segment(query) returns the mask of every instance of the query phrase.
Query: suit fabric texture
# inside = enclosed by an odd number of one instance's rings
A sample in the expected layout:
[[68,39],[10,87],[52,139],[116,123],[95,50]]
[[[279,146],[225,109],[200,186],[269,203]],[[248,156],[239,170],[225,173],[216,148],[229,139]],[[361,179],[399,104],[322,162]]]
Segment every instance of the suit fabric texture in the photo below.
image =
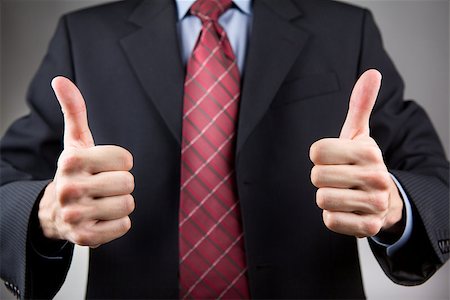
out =
[[[251,298],[340,298],[365,298],[355,238],[334,233],[324,226],[320,210],[315,203],[315,188],[310,182],[309,146],[315,141],[325,137],[337,137],[346,115],[351,90],[360,73],[370,68],[377,68],[383,75],[383,85],[370,122],[372,136],[379,144],[390,172],[400,181],[412,203],[414,218],[413,233],[405,246],[388,258],[385,248],[371,242],[373,252],[387,276],[398,284],[415,285],[424,282],[448,259],[448,248],[443,247],[449,240],[448,215],[448,163],[434,129],[424,110],[413,102],[403,100],[403,82],[383,48],[381,37],[371,14],[367,10],[331,1],[303,0],[255,0],[253,4],[253,20],[242,83],[236,150],[236,176],[242,213]],[[78,85],[86,100],[90,127],[97,145],[108,144],[120,145],[133,153],[136,209],[132,216],[132,230],[123,237],[90,251],[90,259],[87,299],[178,298],[178,219],[180,176],[180,149],[183,90],[185,71],[180,55],[175,2],[167,0],[139,1],[129,0],[75,12],[62,17],[42,64],[31,84],[27,100],[32,112],[14,123],[1,141],[1,276],[20,298],[52,298],[63,283],[70,264],[73,246],[69,243],[43,247],[48,241],[41,236],[36,215],[38,198],[55,173],[57,160],[62,149],[63,119],[60,108],[50,86],[51,79],[59,74],[70,78]]]

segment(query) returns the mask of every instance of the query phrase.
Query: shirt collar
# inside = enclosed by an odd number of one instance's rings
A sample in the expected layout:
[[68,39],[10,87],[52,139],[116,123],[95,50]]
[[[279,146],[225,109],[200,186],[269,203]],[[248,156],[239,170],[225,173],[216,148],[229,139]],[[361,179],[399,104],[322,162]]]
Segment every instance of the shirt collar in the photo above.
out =
[[[196,0],[176,0],[176,2],[178,13],[178,19],[181,20],[187,15],[190,8],[195,1]],[[233,2],[239,10],[245,14],[250,15],[251,15],[252,11],[252,5],[251,7],[252,0],[234,0]]]

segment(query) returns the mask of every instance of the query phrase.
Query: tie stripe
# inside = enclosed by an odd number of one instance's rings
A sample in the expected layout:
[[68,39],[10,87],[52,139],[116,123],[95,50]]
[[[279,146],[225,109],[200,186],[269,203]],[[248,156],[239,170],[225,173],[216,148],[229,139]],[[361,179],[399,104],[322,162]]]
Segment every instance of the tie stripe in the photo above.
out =
[[[190,108],[182,118],[187,118],[190,113],[195,109],[206,99],[211,95],[218,97],[222,95],[219,91],[215,90],[216,86],[219,85],[230,94],[230,91],[225,87],[226,83],[226,76],[230,76],[229,73],[232,68],[237,66],[233,63],[216,78],[207,79],[204,75],[202,78],[198,78],[196,81],[196,86],[194,86],[192,86],[192,82],[189,86],[185,86],[185,92],[187,92],[190,97],[194,99],[198,97],[195,96],[201,95],[201,97],[196,101],[195,105]],[[202,92],[202,90],[195,87],[200,86],[204,87],[207,86],[206,92]]]
[[[207,159],[192,175],[192,176],[187,179],[181,187],[181,191],[182,190],[188,185],[190,181],[194,179],[205,167],[210,166],[210,164],[212,161],[220,152],[226,145],[226,144],[230,142],[234,136],[235,135],[230,135],[218,148],[216,152]],[[210,168],[211,171],[217,175],[219,174],[215,173],[213,168]]]

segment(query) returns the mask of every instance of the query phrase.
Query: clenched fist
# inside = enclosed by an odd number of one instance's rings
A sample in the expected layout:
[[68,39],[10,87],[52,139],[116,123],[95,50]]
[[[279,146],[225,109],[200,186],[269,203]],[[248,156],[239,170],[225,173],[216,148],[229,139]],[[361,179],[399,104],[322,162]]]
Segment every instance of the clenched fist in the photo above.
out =
[[93,138],[88,125],[86,107],[83,97],[77,87],[69,79],[58,77],[52,81],[52,86],[63,111],[65,128],[64,133],[64,149],[59,158],[56,174],[53,181],[48,185],[40,202],[38,216],[40,224],[46,237],[54,239],[67,240],[78,245],[95,247],[120,237],[126,233],[131,227],[131,222],[128,216],[134,209],[134,200],[131,194],[134,189],[134,179],[130,171],[133,165],[133,156],[126,150],[117,146],[95,146]]
[[354,87],[350,100],[348,113],[339,138],[322,139],[314,143],[310,149],[310,157],[315,166],[311,172],[311,181],[318,188],[316,198],[317,205],[323,210],[323,221],[329,229],[338,233],[360,237],[374,236],[381,231],[395,231],[402,217],[403,202],[383,160],[382,153],[377,144],[370,136],[369,119],[381,85],[381,74],[375,70],[369,70],[363,74]]

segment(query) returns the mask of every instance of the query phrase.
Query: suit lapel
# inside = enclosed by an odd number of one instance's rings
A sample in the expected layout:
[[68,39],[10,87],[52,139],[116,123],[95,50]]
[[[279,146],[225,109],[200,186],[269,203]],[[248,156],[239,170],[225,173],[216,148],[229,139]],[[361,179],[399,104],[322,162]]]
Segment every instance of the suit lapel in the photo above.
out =
[[[289,0],[255,0],[253,10],[253,23],[251,35],[248,47],[240,108],[236,151],[239,152],[254,128],[264,115],[282,82],[307,40],[308,34],[294,25],[290,21],[301,15],[300,9]],[[181,137],[184,71],[180,55],[175,2],[166,0],[154,0],[150,1],[142,1],[130,16],[129,21],[138,26],[137,30],[131,34],[123,38],[120,42],[143,88],[161,115],[176,140],[180,143]]]
[[277,91],[295,60],[308,39],[308,34],[290,22],[301,15],[300,9],[288,0],[255,0],[253,10],[253,25],[249,45],[243,82],[238,129],[237,146],[236,150],[238,155],[248,137],[266,112]]
[[161,0],[153,0],[151,1],[142,1],[130,16],[129,21],[135,24],[139,27],[136,31],[121,40],[121,44],[143,88],[158,110],[176,140],[180,143],[182,114],[184,71],[182,65],[179,48],[178,34],[176,26],[177,22],[175,1]]

